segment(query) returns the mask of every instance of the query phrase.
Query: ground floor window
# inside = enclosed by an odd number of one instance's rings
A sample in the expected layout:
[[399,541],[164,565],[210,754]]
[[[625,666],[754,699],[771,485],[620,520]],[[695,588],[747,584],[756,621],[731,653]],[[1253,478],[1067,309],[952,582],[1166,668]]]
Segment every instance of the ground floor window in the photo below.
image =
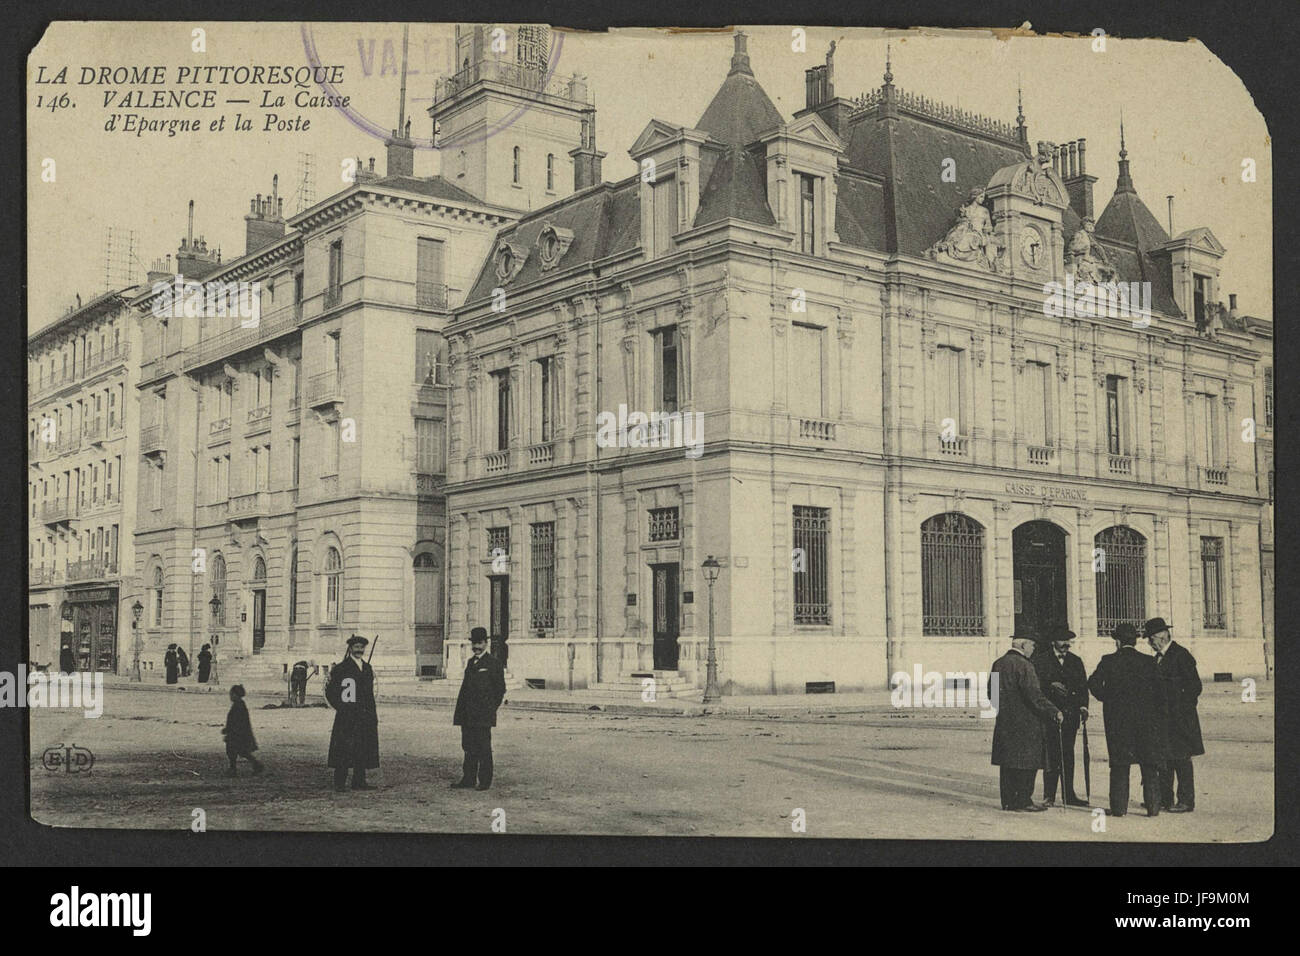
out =
[[973,519],[960,513],[946,513],[929,518],[921,527],[922,551],[922,607],[924,635],[984,635],[986,631],[983,598],[984,528]]
[[829,561],[830,509],[795,505],[793,509],[794,581],[794,624],[829,625],[831,621],[831,609],[829,597]]
[[555,538],[553,521],[531,524],[531,558],[532,594],[531,629],[553,628],[555,624],[554,594],[555,590]]
[[1222,630],[1226,628],[1225,604],[1223,598],[1223,539],[1219,537],[1201,537],[1202,582],[1203,586],[1204,625],[1206,629]]
[[1095,537],[1094,567],[1095,571],[1098,631],[1099,636],[1109,637],[1119,623],[1128,623],[1140,628],[1146,619],[1145,606],[1145,538],[1138,532],[1123,526],[1115,526],[1104,530]]

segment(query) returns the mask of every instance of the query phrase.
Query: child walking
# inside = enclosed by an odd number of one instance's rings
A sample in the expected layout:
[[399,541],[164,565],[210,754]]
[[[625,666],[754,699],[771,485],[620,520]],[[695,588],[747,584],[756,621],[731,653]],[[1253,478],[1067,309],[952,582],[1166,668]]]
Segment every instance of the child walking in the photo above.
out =
[[229,761],[227,776],[237,776],[236,763],[238,757],[243,755],[252,765],[254,774],[260,774],[264,766],[252,755],[258,748],[252,731],[250,717],[244,701],[245,691],[242,685],[235,684],[230,688],[231,707],[227,716],[226,724],[222,731],[226,741],[226,750]]

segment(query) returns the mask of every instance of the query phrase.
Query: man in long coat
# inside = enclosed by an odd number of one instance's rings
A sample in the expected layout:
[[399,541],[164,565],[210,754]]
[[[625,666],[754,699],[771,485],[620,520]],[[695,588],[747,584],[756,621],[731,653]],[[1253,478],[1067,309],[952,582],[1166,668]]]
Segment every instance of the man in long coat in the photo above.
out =
[[1030,660],[1034,643],[1033,637],[1020,634],[1011,637],[1012,648],[992,665],[989,693],[997,711],[992,744],[992,763],[1000,768],[1001,805],[1003,810],[1024,812],[1045,810],[1046,806],[1034,804],[1032,798],[1037,770],[1044,766],[1044,723],[1050,724],[1050,732],[1055,735],[1057,723],[1062,719],[1061,713],[1043,694],[1036,671]]
[[[1205,754],[1197,709],[1202,683],[1198,675],[1196,661],[1190,652],[1172,639],[1169,627],[1162,618],[1153,618],[1144,624],[1144,634],[1156,657],[1157,669],[1164,692],[1165,710],[1168,722],[1169,758],[1161,773],[1161,807],[1174,813],[1191,812],[1196,808],[1192,757]],[[1175,776],[1177,780],[1177,802],[1175,802]]]
[[1064,714],[1059,735],[1046,730],[1047,757],[1044,772],[1044,800],[1049,807],[1055,803],[1058,778],[1063,778],[1062,799],[1069,806],[1086,806],[1087,802],[1077,797],[1074,787],[1075,759],[1075,742],[1081,721],[1087,717],[1089,698],[1085,666],[1079,657],[1070,652],[1069,648],[1076,635],[1064,624],[1052,626],[1037,644],[1031,659],[1039,678],[1044,695]]
[[467,664],[455,708],[453,724],[461,727],[464,756],[462,780],[450,786],[454,789],[488,790],[492,782],[494,767],[491,745],[491,730],[496,724],[496,712],[504,697],[506,690],[503,665],[487,652],[488,638],[485,628],[476,627],[471,630],[471,658]]
[[1103,717],[1108,753],[1110,777],[1109,793],[1110,815],[1124,816],[1128,808],[1131,764],[1140,764],[1145,805],[1149,816],[1159,815],[1160,768],[1167,758],[1167,741],[1163,694],[1154,659],[1136,650],[1137,632],[1132,624],[1120,624],[1113,630],[1116,652],[1102,657],[1088,684],[1091,695],[1103,703]]
[[177,652],[177,645],[169,643],[164,656],[165,675],[167,684],[173,684],[177,683],[178,677],[179,664]]
[[379,752],[376,704],[374,694],[374,671],[363,658],[368,639],[354,634],[347,642],[347,656],[331,669],[325,697],[336,712],[329,746],[328,765],[334,769],[334,787],[336,791],[344,791],[348,770],[352,769],[352,790],[376,789],[366,782],[366,770],[379,767]]

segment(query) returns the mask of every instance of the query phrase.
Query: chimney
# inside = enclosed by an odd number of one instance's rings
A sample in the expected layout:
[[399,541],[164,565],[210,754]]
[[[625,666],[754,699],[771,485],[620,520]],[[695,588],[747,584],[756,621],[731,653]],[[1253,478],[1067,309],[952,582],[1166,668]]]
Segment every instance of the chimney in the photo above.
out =
[[203,237],[194,238],[194,201],[190,199],[188,207],[188,222],[187,235],[181,239],[176,259],[176,273],[188,279],[200,279],[217,270],[220,265],[220,258],[216,250],[209,250]]
[[1173,223],[1174,195],[1167,195],[1167,206],[1168,228],[1168,232],[1171,237],[1174,235]]
[[1071,206],[1080,218],[1095,218],[1094,208],[1093,187],[1098,177],[1086,174],[1086,139],[1081,138],[1060,148],[1059,171],[1067,190]]
[[246,225],[246,239],[245,254],[249,254],[259,249],[277,242],[285,233],[285,222],[283,216],[283,199],[278,196],[278,173],[273,178],[272,193],[264,198],[259,192],[250,202],[250,213],[244,217]]
[[1237,309],[1237,293],[1229,293],[1229,313],[1235,316]]
[[409,29],[409,25],[403,25],[403,37],[400,98],[399,103],[399,119],[397,127],[392,130],[392,136],[385,141],[386,151],[386,175],[412,177],[414,173],[414,144],[410,137],[410,122],[405,115]]
[[593,105],[584,110],[581,122],[581,145],[568,153],[573,160],[574,172],[574,192],[602,183],[602,161],[606,153],[596,150],[596,111]]
[[852,106],[834,95],[834,70],[833,59],[836,45],[833,40],[826,55],[826,62],[822,65],[811,67],[805,71],[806,104],[804,109],[796,113],[796,118],[813,111],[838,135],[845,137]]

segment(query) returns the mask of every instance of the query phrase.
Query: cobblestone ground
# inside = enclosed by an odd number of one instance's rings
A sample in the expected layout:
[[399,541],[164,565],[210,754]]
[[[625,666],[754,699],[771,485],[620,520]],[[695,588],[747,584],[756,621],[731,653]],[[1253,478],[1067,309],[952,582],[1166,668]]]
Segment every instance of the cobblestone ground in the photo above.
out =
[[[325,708],[249,709],[267,773],[226,778],[221,728],[228,703],[220,697],[108,689],[103,717],[87,720],[77,711],[31,710],[32,816],[43,824],[72,827],[189,828],[194,807],[204,809],[209,830],[490,832],[494,810],[502,809],[509,833],[886,838],[1246,842],[1267,839],[1273,828],[1273,715],[1271,697],[1250,705],[1237,702],[1233,685],[1208,687],[1201,711],[1208,754],[1196,760],[1197,812],[1148,819],[1136,806],[1141,797],[1135,767],[1131,815],[1106,821],[1106,833],[1093,832],[1093,815],[1078,809],[1012,815],[998,810],[997,770],[988,763],[993,722],[947,711],[729,718],[538,712],[503,708],[494,737],[498,779],[489,793],[446,789],[459,775],[459,736],[448,706],[380,705],[381,770],[372,777],[376,791],[334,794],[325,758],[333,713]],[[95,755],[90,772],[47,771],[41,763],[44,749],[59,745],[84,747]],[[1108,781],[1101,721],[1091,723],[1093,801],[1104,804]],[[807,834],[792,833],[801,809]]]

